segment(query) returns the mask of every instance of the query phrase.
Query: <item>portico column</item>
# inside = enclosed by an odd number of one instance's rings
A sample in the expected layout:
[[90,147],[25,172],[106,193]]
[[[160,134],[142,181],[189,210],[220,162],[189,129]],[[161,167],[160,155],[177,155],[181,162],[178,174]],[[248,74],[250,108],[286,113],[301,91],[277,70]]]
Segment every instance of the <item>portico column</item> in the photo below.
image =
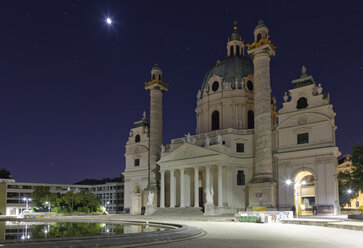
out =
[[194,207],[199,207],[199,174],[198,167],[195,167],[194,170]]
[[208,166],[206,166],[206,189],[209,189],[211,185],[210,184],[210,167]]
[[218,206],[221,207],[223,206],[222,201],[222,165],[218,165]]
[[175,170],[173,169],[174,170],[170,170],[170,206],[171,208],[175,207],[176,201],[175,202],[176,198],[176,193],[175,176]]
[[180,207],[185,207],[184,194],[184,168],[181,168],[180,171]]
[[160,171],[161,176],[160,185],[160,208],[164,208],[165,206],[165,171]]

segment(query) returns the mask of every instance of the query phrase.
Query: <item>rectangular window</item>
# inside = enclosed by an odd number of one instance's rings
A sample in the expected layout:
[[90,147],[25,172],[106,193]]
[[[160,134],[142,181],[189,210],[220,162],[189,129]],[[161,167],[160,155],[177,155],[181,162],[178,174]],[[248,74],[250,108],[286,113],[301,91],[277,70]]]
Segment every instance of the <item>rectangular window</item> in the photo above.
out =
[[7,194],[7,198],[18,198],[19,197],[19,193],[13,192],[8,192]]
[[140,164],[140,159],[135,159],[134,162],[134,166],[139,166]]
[[17,185],[7,185],[7,188],[10,189],[19,189],[19,186]]
[[241,153],[245,152],[244,151],[244,143],[237,143],[236,146],[236,152]]
[[309,134],[307,133],[301,133],[303,134],[298,134],[297,137],[297,144],[302,144],[309,143]]
[[243,170],[238,170],[237,177],[237,185],[245,185],[245,175]]

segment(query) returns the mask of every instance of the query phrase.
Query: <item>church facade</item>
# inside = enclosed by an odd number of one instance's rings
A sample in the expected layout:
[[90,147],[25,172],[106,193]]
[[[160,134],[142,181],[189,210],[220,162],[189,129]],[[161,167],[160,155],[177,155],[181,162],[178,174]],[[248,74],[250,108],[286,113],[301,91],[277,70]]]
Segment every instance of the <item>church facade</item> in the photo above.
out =
[[217,215],[263,207],[268,210],[286,210],[297,209],[299,214],[310,214],[317,209],[318,213],[337,213],[338,207],[337,158],[340,154],[335,141],[335,113],[328,94],[323,92],[322,84],[317,84],[304,66],[299,77],[292,81],[292,88],[283,94],[283,107],[277,111],[275,98],[271,96],[270,75],[270,61],[275,55],[275,48],[270,39],[268,27],[260,20],[254,31],[254,43],[244,44],[236,26],[227,43],[227,55],[223,60],[219,60],[207,73],[197,94],[196,120],[197,124],[196,134],[172,139],[170,144],[162,144],[162,96],[169,88],[162,78],[162,70],[156,64],[151,71],[151,81],[145,83],[145,88],[150,94],[150,121],[144,113],[142,120],[135,122],[135,127],[130,130],[129,138],[126,144],[125,193],[124,209],[131,214],[141,214],[143,209],[148,213],[165,208],[199,208],[204,206],[206,214]]

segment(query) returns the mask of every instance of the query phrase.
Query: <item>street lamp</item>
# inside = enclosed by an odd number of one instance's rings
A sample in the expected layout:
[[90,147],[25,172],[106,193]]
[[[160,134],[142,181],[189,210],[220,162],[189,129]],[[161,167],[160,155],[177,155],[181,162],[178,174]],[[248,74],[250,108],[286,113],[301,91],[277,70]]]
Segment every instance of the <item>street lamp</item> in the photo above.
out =
[[111,203],[108,201],[106,202],[105,203],[105,209],[107,212],[107,205]]
[[28,203],[31,202],[31,198],[27,197],[24,197],[23,200],[24,201],[26,202],[26,210],[28,210]]
[[[359,214],[359,204],[358,197],[359,193],[356,193],[355,197],[356,195],[356,213]],[[353,193],[354,192],[350,189],[348,189],[347,192],[349,194]]]
[[[298,214],[299,204],[298,204],[299,188],[301,184],[299,182],[295,182],[294,185],[294,189],[295,203],[295,207],[296,215],[297,219],[299,217]],[[291,185],[293,183],[292,180],[288,179],[285,182],[286,185]],[[305,184],[306,183],[304,180],[302,184]]]
[[51,212],[51,207],[50,202],[46,201],[45,204],[48,205],[49,212]]

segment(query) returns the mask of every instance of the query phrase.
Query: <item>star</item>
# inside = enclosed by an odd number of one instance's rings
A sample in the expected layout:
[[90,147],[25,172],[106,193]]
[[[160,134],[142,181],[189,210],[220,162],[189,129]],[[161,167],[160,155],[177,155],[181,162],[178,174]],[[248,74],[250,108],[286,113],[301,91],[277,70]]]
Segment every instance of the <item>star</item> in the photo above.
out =
[[112,22],[111,18],[107,17],[106,19],[106,23],[109,25],[113,24],[112,23]]

